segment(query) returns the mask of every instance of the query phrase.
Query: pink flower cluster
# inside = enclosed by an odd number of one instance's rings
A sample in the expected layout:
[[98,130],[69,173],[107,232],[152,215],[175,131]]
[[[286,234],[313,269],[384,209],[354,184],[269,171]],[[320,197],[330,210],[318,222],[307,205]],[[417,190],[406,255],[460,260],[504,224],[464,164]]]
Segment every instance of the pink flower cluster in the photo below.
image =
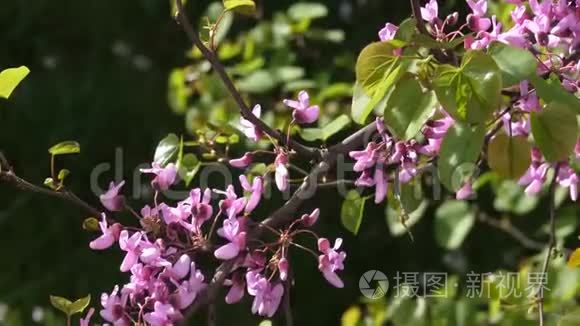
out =
[[[453,123],[453,119],[445,114],[441,119],[429,119],[421,131],[425,139],[422,144],[413,139],[406,141],[396,140],[384,130],[384,123],[382,118],[376,118],[376,124],[381,136],[378,140],[369,142],[364,150],[349,152],[350,157],[355,160],[354,171],[361,173],[355,184],[361,187],[376,187],[375,196],[375,204],[383,201],[387,195],[389,182],[397,181],[401,183],[409,183],[418,172],[417,165],[420,160],[420,156],[433,157],[438,154],[442,140],[447,130]],[[394,177],[390,177],[392,172],[396,173]]]
[[[508,0],[515,8],[510,15],[510,29],[505,29],[496,16],[488,17],[488,0],[466,0],[471,12],[466,18],[466,23],[455,30],[451,28],[458,23],[458,13],[452,13],[443,20],[439,18],[439,6],[437,0],[430,0],[421,10],[421,16],[428,26],[429,33],[437,40],[451,41],[457,37],[464,37],[464,45],[466,49],[485,50],[495,41],[529,50],[538,60],[538,75],[556,74],[564,88],[571,93],[576,93],[580,88],[580,63],[576,57],[580,48],[580,2],[564,0]],[[504,124],[506,135],[529,137],[531,133],[530,113],[543,110],[540,99],[528,80],[519,83],[519,95],[514,95],[511,106],[500,108],[496,114]],[[383,201],[386,185],[382,165],[392,165],[394,160],[390,157],[395,151],[386,143],[370,143],[365,151],[351,152],[359,167],[365,166],[357,184],[365,186],[377,185],[376,202]],[[526,193],[534,194],[539,192],[546,180],[547,173],[553,166],[545,161],[538,148],[534,148],[531,153],[532,163],[525,175],[518,182],[526,188]],[[435,155],[441,142],[442,134],[432,128],[434,121],[428,121],[423,132],[429,143],[417,149],[413,141],[397,145],[399,149],[411,147],[419,153]],[[558,162],[559,170],[556,180],[561,186],[569,188],[572,200],[577,201],[579,177],[568,161]],[[398,27],[388,22],[379,32],[380,41],[388,41],[395,38]],[[400,181],[405,182],[412,173],[412,157],[408,157],[406,166],[401,162],[398,168]],[[468,180],[456,195],[458,199],[468,198],[472,193],[471,184]],[[441,127],[440,131],[444,134],[447,127],[454,122],[450,120],[437,122]],[[579,160],[580,145],[576,145],[575,160]],[[374,166],[379,166],[374,171],[370,170]]]
[[[99,224],[102,235],[90,243],[91,249],[102,250],[112,247],[116,242],[124,255],[119,271],[130,273],[129,281],[121,286],[115,286],[111,293],[102,294],[100,315],[105,322],[115,325],[129,325],[135,322],[153,325],[173,325],[183,318],[183,312],[199,298],[207,286],[211,268],[196,263],[207,257],[216,261],[231,261],[233,266],[224,284],[230,288],[224,300],[229,304],[239,302],[246,293],[253,298],[251,312],[270,317],[275,314],[285,291],[283,283],[290,276],[289,247],[299,248],[316,255],[313,251],[295,242],[295,235],[308,233],[317,239],[320,253],[317,257],[319,268],[322,274],[333,286],[340,287],[344,285],[336,273],[344,268],[345,253],[339,250],[341,239],[337,240],[334,247],[330,247],[328,240],[319,237],[307,228],[314,225],[320,215],[318,209],[297,219],[283,231],[274,230],[252,219],[251,215],[261,201],[264,188],[262,177],[257,176],[250,181],[242,174],[239,179],[243,195],[239,197],[233,185],[229,185],[225,191],[196,188],[190,191],[189,196],[173,205],[163,202],[157,202],[157,193],[154,207],[145,205],[137,215],[139,227],[129,227],[113,222],[104,213]],[[112,183],[108,191],[100,197],[102,205],[111,212],[130,209],[121,193],[124,182],[117,184]],[[176,181],[173,173],[174,165],[160,166],[153,163],[153,168],[142,171],[156,175],[151,184],[158,190],[167,189]],[[267,244],[251,233],[261,225],[278,239]],[[216,230],[217,237],[212,233],[220,220],[222,226]],[[214,197],[222,197],[216,204]],[[88,323],[90,314],[82,322]]]

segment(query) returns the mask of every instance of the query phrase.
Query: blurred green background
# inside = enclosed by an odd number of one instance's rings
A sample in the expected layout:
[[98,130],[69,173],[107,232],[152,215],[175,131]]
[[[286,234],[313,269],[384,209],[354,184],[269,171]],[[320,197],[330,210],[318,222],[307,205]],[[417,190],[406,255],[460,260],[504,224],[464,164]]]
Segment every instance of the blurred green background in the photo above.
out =
[[[49,172],[48,147],[63,140],[73,139],[81,142],[82,154],[57,159],[59,166],[70,168],[69,187],[88,202],[98,206],[98,199],[89,186],[91,171],[101,163],[114,163],[116,148],[122,148],[123,173],[129,180],[136,165],[150,161],[157,142],[170,132],[187,133],[183,116],[174,113],[168,103],[168,78],[171,71],[190,62],[186,54],[191,48],[181,30],[170,17],[169,2],[164,0],[86,1],[12,0],[2,4],[0,11],[0,69],[26,64],[32,72],[18,88],[10,100],[0,102],[0,146],[20,176],[40,185]],[[437,246],[433,232],[434,206],[428,208],[424,218],[412,229],[415,241],[411,242],[406,235],[395,237],[389,233],[383,207],[368,206],[358,236],[353,236],[340,225],[340,205],[333,190],[325,190],[303,210],[321,206],[322,216],[317,232],[330,238],[343,237],[348,256],[343,274],[346,285],[344,290],[334,289],[327,284],[318,271],[316,262],[307,254],[299,253],[294,257],[296,285],[292,297],[296,325],[336,325],[348,307],[359,302],[358,280],[365,271],[373,269],[381,270],[391,278],[397,271],[466,273],[470,271],[488,272],[503,268],[516,271],[523,258],[535,252],[523,249],[503,233],[483,225],[477,225],[460,249],[447,251]],[[47,307],[50,293],[76,299],[89,293],[93,294],[93,306],[97,307],[100,295],[128,277],[118,272],[119,256],[117,249],[101,252],[90,251],[88,241],[95,236],[80,229],[86,213],[66,202],[28,193],[0,184],[0,303],[0,324],[15,325],[32,325],[34,307]],[[297,63],[309,70],[328,70],[335,82],[351,83],[354,79],[353,71],[344,68],[334,59],[340,55],[352,61],[363,46],[378,39],[377,32],[387,22],[399,22],[410,13],[407,1],[361,0],[327,0],[328,15],[316,22],[318,27],[344,30],[343,42],[309,43],[302,47],[291,47],[297,54]],[[243,304],[218,307],[218,324],[255,325],[261,320],[250,315],[250,303],[247,298]],[[538,229],[545,221],[545,202],[513,221],[541,241],[547,238]],[[260,20],[270,20],[274,12],[285,11],[295,0],[259,1]],[[493,191],[484,189],[478,201],[480,208],[494,213]],[[190,0],[189,11],[193,21],[197,21],[210,2]],[[255,19],[236,17],[231,35],[256,24]],[[100,176],[99,182],[102,187],[115,177],[112,170]],[[269,212],[282,204],[272,199],[262,211]],[[274,91],[267,94],[275,101],[289,92]],[[52,311],[49,307],[41,324],[50,322]],[[448,1],[441,11],[449,12],[456,4]],[[577,206],[572,206],[571,217],[577,215]],[[476,309],[487,311],[487,305],[483,304]]]

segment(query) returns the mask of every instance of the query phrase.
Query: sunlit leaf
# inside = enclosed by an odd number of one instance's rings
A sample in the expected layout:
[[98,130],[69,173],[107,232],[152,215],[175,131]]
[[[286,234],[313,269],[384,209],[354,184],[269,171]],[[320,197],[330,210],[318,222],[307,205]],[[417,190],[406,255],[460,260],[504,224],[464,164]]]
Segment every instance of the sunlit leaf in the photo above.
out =
[[238,86],[241,91],[251,93],[265,93],[273,89],[277,85],[277,81],[275,77],[269,71],[265,70],[258,70],[243,78],[238,81]]
[[73,302],[69,307],[69,311],[71,315],[73,314],[82,313],[86,307],[90,304],[91,299],[91,295],[90,294],[85,297],[79,299]]
[[504,87],[515,85],[521,81],[528,79],[536,74],[537,64],[537,59],[532,55],[530,51],[517,47],[498,42],[494,42],[490,47],[489,52],[499,68],[502,72],[502,79]]
[[179,138],[174,134],[169,134],[163,139],[159,143],[156,148],[154,156],[154,162],[158,163],[163,166],[167,164],[174,158],[178,151],[180,142]]
[[349,125],[351,121],[347,115],[343,114],[321,128],[306,128],[301,130],[300,134],[302,138],[308,141],[322,140],[325,141],[335,134],[339,132]]
[[347,193],[347,196],[343,202],[341,210],[341,221],[344,227],[349,231],[356,235],[360,227],[364,213],[364,207],[366,198],[360,196],[360,194],[356,190],[352,190]]
[[544,79],[537,76],[532,76],[530,80],[535,88],[537,95],[547,103],[556,102],[560,102],[564,103],[569,107],[574,110],[575,114],[580,114],[580,99],[575,96],[563,88],[562,84],[559,80],[550,78],[548,79]]
[[256,10],[256,6],[254,1],[252,0],[223,0],[223,3],[226,10],[231,11],[245,15],[250,15],[254,14]]
[[8,99],[13,91],[24,78],[29,74],[30,70],[25,66],[21,66],[16,68],[10,68],[3,70],[0,74],[0,97]]
[[57,155],[62,155],[80,153],[80,145],[78,142],[74,141],[64,141],[49,148],[49,153],[56,156]]
[[384,120],[386,125],[388,125],[396,136],[404,140],[408,140],[414,137],[420,130],[424,124],[434,112],[437,101],[435,94],[431,91],[423,92],[419,82],[412,78],[406,78],[398,82],[393,91],[396,96],[392,96],[388,99],[384,114]]
[[71,314],[70,312],[71,310],[70,309],[72,302],[69,300],[65,298],[57,296],[52,296],[51,294],[50,298],[50,302],[52,306],[59,310],[63,312],[68,316],[72,315]]
[[185,185],[188,186],[194,178],[201,166],[201,163],[195,155],[191,153],[186,153],[177,164],[178,172],[182,180],[184,180]]
[[578,248],[573,251],[568,260],[567,265],[572,268],[580,266],[580,248]]
[[502,182],[497,190],[493,205],[495,209],[501,212],[507,212],[522,215],[526,214],[533,210],[538,205],[538,196],[530,196],[526,195],[523,188],[514,181],[510,180],[506,180]]
[[438,67],[433,85],[439,101],[448,113],[456,119],[454,120],[465,121],[472,123],[481,123],[487,120],[491,115],[499,106],[501,102],[501,95],[502,83],[501,72],[493,59],[488,55],[480,51],[470,51],[464,57],[460,67],[456,67],[448,65],[442,65]]
[[356,65],[356,80],[363,88],[367,94],[372,95],[374,88],[383,80],[385,75],[388,71],[392,71],[400,59],[394,53],[395,48],[390,42],[376,42],[370,44],[363,49],[359,55]]
[[532,112],[531,117],[531,129],[534,140],[547,160],[551,162],[555,162],[567,159],[569,155],[573,152],[578,134],[578,123],[574,110],[562,102],[552,102],[539,112]]
[[437,209],[435,221],[435,237],[439,245],[447,249],[451,250],[459,248],[470,231],[475,221],[475,215],[466,202],[462,201],[456,201],[452,200],[444,203]]

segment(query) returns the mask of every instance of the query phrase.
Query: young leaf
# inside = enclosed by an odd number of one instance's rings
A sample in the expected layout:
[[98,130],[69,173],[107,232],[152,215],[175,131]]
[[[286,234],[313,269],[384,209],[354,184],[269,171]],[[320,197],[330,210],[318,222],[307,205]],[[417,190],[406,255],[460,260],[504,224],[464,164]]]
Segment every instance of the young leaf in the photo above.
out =
[[64,141],[49,148],[49,153],[56,156],[57,155],[62,155],[80,153],[80,145],[78,142],[74,141]]
[[438,67],[433,85],[439,101],[448,113],[453,116],[455,120],[465,121],[472,123],[481,123],[487,120],[491,116],[492,112],[498,108],[501,102],[501,96],[502,82],[501,73],[495,61],[488,55],[480,51],[470,51],[464,57],[462,61],[461,67],[457,68],[449,65],[442,65]]
[[504,44],[505,43],[496,42],[490,47],[489,52],[499,68],[502,72],[503,87],[513,86],[523,80],[529,79],[531,76],[535,76],[537,67],[537,59],[530,53],[532,52],[520,48]]
[[288,15],[291,19],[295,21],[306,20],[310,20],[324,17],[328,14],[328,10],[325,5],[320,3],[315,3],[301,2],[292,5],[288,10]]
[[223,0],[224,8],[229,11],[233,11],[244,15],[251,15],[255,13],[256,7],[255,2],[252,0]]
[[186,153],[177,164],[178,172],[182,180],[184,180],[185,185],[188,186],[191,182],[201,167],[201,163],[195,155],[191,153]]
[[453,200],[443,203],[437,210],[435,216],[435,237],[439,245],[447,249],[452,250],[459,248],[473,226],[475,221],[475,215],[466,202]]
[[356,190],[352,190],[347,193],[347,195],[342,205],[341,212],[341,221],[344,227],[351,232],[356,235],[358,232],[360,225],[362,221],[364,209],[366,198],[360,196],[360,194]]
[[481,150],[485,135],[485,128],[482,126],[473,127],[465,124],[455,123],[448,131],[445,136],[441,145],[438,163],[438,171],[440,180],[449,190],[454,191],[458,190],[463,183],[465,175],[462,175],[463,169],[468,168],[468,172],[472,172]]
[[87,231],[92,232],[96,232],[100,230],[99,221],[94,217],[89,217],[84,220],[82,224],[82,228]]
[[350,124],[351,120],[347,115],[343,114],[338,117],[326,125],[322,128],[311,128],[301,129],[300,132],[301,137],[307,141],[323,140],[324,141],[328,140],[330,137],[339,132],[343,129]]
[[573,251],[568,260],[567,265],[572,268],[580,266],[580,248],[578,248]]
[[573,151],[576,142],[578,130],[578,123],[574,110],[562,102],[550,102],[541,112],[533,112],[531,115],[531,126],[532,134],[536,143],[547,160],[551,162],[566,160]]
[[522,136],[510,137],[501,131],[491,140],[488,146],[487,159],[490,168],[504,178],[517,179],[521,177],[525,173],[529,166],[531,160],[530,156],[531,146],[527,140],[527,138]]
[[58,180],[62,182],[70,173],[71,172],[67,169],[61,169],[58,174]]
[[69,309],[71,315],[79,313],[82,313],[86,307],[90,304],[91,299],[91,295],[90,294],[85,297],[79,299],[70,304]]
[[24,78],[29,74],[30,70],[25,66],[21,66],[16,68],[10,68],[3,70],[0,74],[0,97],[8,99],[13,91]]
[[418,81],[412,78],[402,79],[395,87],[393,91],[396,96],[390,96],[387,102],[384,117],[385,122],[397,137],[406,140],[413,138],[419,131],[424,124],[434,112],[437,99],[433,91],[429,91],[424,93]]
[[65,298],[57,296],[52,296],[51,294],[50,299],[51,305],[57,309],[63,312],[68,316],[72,315],[70,309],[72,302]]
[[154,162],[158,163],[163,166],[167,164],[172,160],[179,149],[180,139],[174,134],[169,134],[163,139],[159,142],[155,151],[154,158]]

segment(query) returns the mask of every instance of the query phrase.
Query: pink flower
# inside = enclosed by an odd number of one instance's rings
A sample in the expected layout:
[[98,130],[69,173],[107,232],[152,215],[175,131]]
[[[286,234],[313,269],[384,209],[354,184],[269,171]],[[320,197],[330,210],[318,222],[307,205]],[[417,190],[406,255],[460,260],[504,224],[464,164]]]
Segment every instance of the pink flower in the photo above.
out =
[[287,154],[280,150],[276,157],[275,162],[276,171],[275,169],[275,181],[277,186],[280,191],[284,191],[287,189],[288,185],[289,174],[288,170],[286,166],[288,163],[288,158]]
[[136,264],[138,260],[140,253],[140,245],[142,236],[142,232],[135,232],[130,238],[127,229],[120,232],[119,243],[120,249],[127,252],[120,267],[121,272],[126,272],[130,270],[132,266]]
[[334,247],[330,247],[330,242],[325,238],[320,238],[318,241],[318,250],[324,254],[319,256],[319,269],[323,274],[323,275],[329,283],[338,288],[345,287],[343,282],[336,273],[336,271],[345,269],[343,263],[346,256],[345,251],[337,252],[342,243],[342,238],[337,238],[335,242]]
[[157,300],[154,304],[154,311],[144,314],[144,320],[151,325],[162,326],[168,326],[173,325],[173,321],[180,319],[182,317],[179,311],[175,309],[172,305],[163,303]]
[[573,201],[577,201],[578,197],[578,184],[580,183],[580,179],[577,173],[567,164],[563,164],[560,168],[556,181],[558,182],[560,186],[569,188],[570,196]]
[[263,182],[262,178],[258,176],[254,178],[252,185],[251,186],[245,175],[239,175],[239,179],[243,189],[247,192],[251,193],[249,200],[246,204],[245,211],[246,213],[250,213],[256,208],[260,201],[263,191]]
[[230,290],[228,292],[225,298],[225,303],[232,304],[238,302],[243,298],[246,284],[242,274],[238,272],[232,273],[232,279],[225,282],[226,285],[230,286]]
[[456,199],[461,200],[469,199],[473,196],[474,192],[473,193],[472,183],[469,181],[468,181],[464,183],[464,184],[456,193]]
[[431,0],[427,3],[425,7],[420,8],[422,18],[426,21],[433,23],[438,17],[438,5],[436,0]]
[[353,151],[349,152],[349,156],[355,160],[356,160],[353,170],[356,172],[361,172],[375,165],[377,157],[377,152],[379,145],[374,142],[369,142],[364,150],[360,151]]
[[468,27],[472,30],[476,32],[484,31],[488,30],[491,26],[491,21],[489,18],[483,17],[478,16],[473,14],[469,14],[467,17]]
[[230,241],[228,244],[224,245],[219,248],[214,252],[214,256],[219,259],[223,260],[227,260],[231,259],[235,257],[245,248],[246,240],[246,233],[242,231],[244,225],[236,218],[228,218],[224,220],[222,228],[218,229],[217,233],[222,237]]
[[277,310],[282,298],[284,291],[283,286],[279,283],[275,285],[271,284],[267,279],[256,271],[251,271],[246,274],[246,280],[249,294],[255,297],[252,306],[252,313],[263,316],[272,317]]
[[247,152],[241,158],[235,159],[230,159],[229,162],[230,165],[237,168],[245,168],[251,164],[253,160],[253,156],[251,153]]
[[105,193],[100,196],[100,200],[102,204],[107,210],[112,211],[120,211],[124,209],[125,200],[124,196],[118,194],[121,188],[122,188],[126,181],[122,181],[116,185],[112,181],[109,186],[109,190]]
[[[248,120],[240,116],[240,129],[250,140],[257,141],[261,139],[264,133],[252,123]],[[260,118],[261,114],[261,106],[257,103],[252,110],[252,114],[258,118]]]
[[304,226],[309,227],[313,226],[315,224],[319,217],[320,211],[317,207],[313,212],[309,214],[305,214],[301,217],[301,221]]
[[151,184],[154,189],[163,191],[169,189],[170,186],[176,181],[177,169],[174,163],[169,163],[166,167],[162,168],[158,162],[152,162],[152,168],[148,169],[141,169],[140,171],[143,173],[149,173],[154,174],[157,176],[152,180]]
[[386,23],[384,28],[379,31],[379,37],[381,41],[388,41],[394,39],[395,35],[398,30],[398,26],[395,25],[390,23]]
[[177,288],[176,292],[172,297],[175,304],[176,308],[180,309],[184,309],[191,305],[197,296],[200,291],[206,287],[206,284],[202,281],[204,281],[204,276],[200,270],[195,268],[195,263],[192,261],[190,271],[191,269],[190,278],[178,285],[176,283]]
[[518,183],[523,186],[527,186],[525,190],[526,194],[531,195],[536,194],[540,191],[542,186],[546,179],[546,175],[549,168],[549,164],[545,163],[541,163],[542,159],[541,153],[538,148],[533,148],[531,152],[532,161],[530,166],[524,175],[519,179]]
[[355,182],[356,187],[371,187],[375,185],[374,176],[374,174],[369,170],[364,170]]
[[183,254],[174,264],[166,269],[166,275],[167,275],[175,280],[179,281],[183,279],[190,271],[191,260],[188,254]]
[[177,223],[179,224],[185,221],[191,214],[191,207],[180,202],[177,207],[171,207],[163,203],[159,204],[159,208],[162,214],[163,220],[167,225],[173,223]]
[[105,214],[102,214],[102,221],[98,223],[103,234],[99,237],[89,243],[89,247],[94,250],[103,250],[108,248],[112,246],[115,241],[119,239],[119,235],[121,231],[122,226],[120,224],[116,223],[109,227]]
[[475,15],[480,16],[480,17],[485,16],[485,15],[487,11],[487,0],[466,0],[469,6]]
[[376,185],[375,194],[375,203],[377,204],[382,202],[385,198],[387,193],[388,187],[388,182],[387,177],[384,172],[384,166],[382,163],[376,165],[374,176],[374,184]]
[[293,108],[294,110],[292,114],[294,119],[297,123],[302,124],[312,123],[318,119],[319,111],[319,106],[315,105],[311,106],[308,93],[304,90],[298,93],[298,101],[286,99],[282,102],[287,106]]
[[168,267],[172,265],[167,260],[162,257],[162,255],[165,250],[162,239],[158,239],[152,243],[146,240],[141,242],[140,247],[141,250],[140,259],[145,264],[156,267]]
[[246,204],[246,199],[242,197],[238,198],[237,194],[236,194],[232,185],[229,185],[225,193],[226,198],[219,203],[221,211],[226,213],[227,218],[235,218],[243,211]]
[[208,188],[205,189],[202,196],[201,189],[197,188],[191,191],[189,196],[184,202],[184,204],[189,205],[191,212],[192,218],[192,222],[197,232],[201,232],[201,227],[205,221],[209,220],[212,216],[213,212],[213,208],[210,204],[211,198],[211,190]]
[[289,264],[288,260],[284,257],[285,258],[281,258],[278,263],[278,269],[280,274],[280,278],[283,282],[284,281],[287,279],[289,270]]
[[90,308],[87,314],[86,314],[85,318],[81,318],[79,324],[80,322],[80,326],[89,326],[90,320],[91,319],[93,314],[94,314],[95,309],[94,308]]
[[107,321],[114,323],[115,326],[129,326],[130,324],[126,317],[124,316],[124,312],[127,301],[127,295],[118,296],[119,287],[115,285],[115,287],[111,294],[103,293],[101,296],[101,305],[105,308],[100,311],[100,316]]

